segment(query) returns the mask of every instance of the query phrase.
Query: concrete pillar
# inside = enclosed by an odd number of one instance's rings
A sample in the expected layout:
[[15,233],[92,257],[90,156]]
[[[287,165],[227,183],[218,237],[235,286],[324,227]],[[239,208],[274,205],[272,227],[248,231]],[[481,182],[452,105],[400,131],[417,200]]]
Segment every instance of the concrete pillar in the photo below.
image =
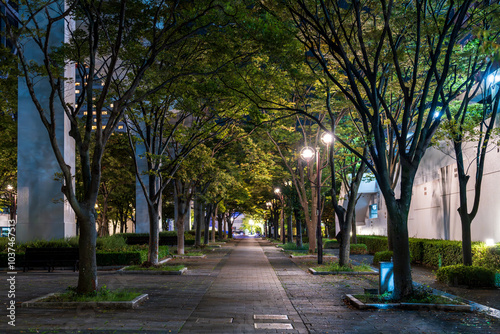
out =
[[[140,183],[137,178],[136,183],[136,233],[145,233],[149,234],[150,230],[149,214],[148,209],[147,201]],[[149,186],[149,176],[143,173],[148,172],[147,161],[145,155],[146,151],[145,146],[140,142],[136,144],[136,149],[137,161],[138,167],[141,172],[140,175],[141,179],[146,187],[147,189]],[[161,200],[160,198],[159,213],[159,230],[162,231],[161,212]],[[158,183],[155,188],[158,189],[160,185],[158,179]]]
[[[18,97],[18,210],[17,241],[22,242],[37,239],[43,239],[47,240],[68,237],[76,235],[76,225],[74,212],[66,201],[61,191],[61,183],[54,180],[56,174],[61,172],[50,143],[47,131],[40,119],[39,113],[34,104],[26,86],[24,78],[19,78]],[[61,106],[60,100],[56,100],[55,104],[56,112],[55,118],[59,148],[63,154],[67,165],[71,166],[71,172],[75,173],[75,149],[74,140],[69,136],[70,124]],[[75,22],[67,20],[59,20],[52,27],[49,43],[55,46],[60,46],[62,42],[69,40],[68,30]],[[35,78],[35,93],[42,106],[47,108],[46,114],[49,118],[49,104],[50,86],[45,78]],[[42,63],[44,57],[33,41],[27,40],[24,43],[24,52],[27,59]],[[64,87],[65,102],[71,104],[75,103],[75,92],[74,81],[67,80]],[[65,68],[65,78],[74,78],[74,65],[70,65]],[[35,18],[43,28],[46,13],[45,10]],[[48,12],[53,16],[59,15],[61,9],[57,9],[58,1]],[[20,16],[23,16],[23,7],[20,7]]]

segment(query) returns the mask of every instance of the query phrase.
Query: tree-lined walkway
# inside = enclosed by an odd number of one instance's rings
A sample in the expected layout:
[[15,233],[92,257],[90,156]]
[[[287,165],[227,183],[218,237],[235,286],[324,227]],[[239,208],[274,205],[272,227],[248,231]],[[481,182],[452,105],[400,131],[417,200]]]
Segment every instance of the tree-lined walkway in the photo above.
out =
[[217,277],[183,327],[180,333],[246,333],[255,331],[297,333],[308,333],[299,316],[295,310],[270,263],[256,239],[244,239],[239,241],[222,267]]
[[[210,253],[206,259],[177,259],[170,262],[185,262],[190,269],[183,276],[166,276],[138,274],[120,275],[112,271],[100,271],[100,285],[111,289],[124,288],[134,288],[149,295],[150,299],[136,310],[36,309],[21,308],[19,303],[53,292],[60,292],[70,285],[75,286],[78,274],[71,271],[57,271],[51,274],[44,271],[19,272],[16,281],[16,329],[8,326],[6,320],[0,323],[0,333],[16,333],[37,332],[93,334],[126,333],[197,333],[416,333],[500,333],[500,321],[477,313],[384,310],[380,311],[359,311],[346,306],[341,298],[347,293],[362,293],[364,287],[368,287],[366,277],[341,275],[315,276],[308,274],[272,244],[264,240],[252,239],[228,242],[223,248]],[[8,291],[7,280],[1,280],[0,287],[1,291]],[[286,319],[265,319],[265,316],[286,316]],[[6,307],[7,298],[5,293],[0,299],[1,304]]]

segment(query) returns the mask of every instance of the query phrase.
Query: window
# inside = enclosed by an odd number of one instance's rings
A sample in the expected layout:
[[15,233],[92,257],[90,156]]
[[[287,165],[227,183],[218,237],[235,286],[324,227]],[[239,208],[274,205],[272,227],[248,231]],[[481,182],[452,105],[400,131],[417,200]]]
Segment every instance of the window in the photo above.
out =
[[88,114],[87,111],[84,111],[83,114],[85,116]]
[[120,130],[121,130],[125,127],[123,125],[119,125],[118,128]]
[[75,94],[80,94],[80,90],[78,89],[76,89],[75,92]]

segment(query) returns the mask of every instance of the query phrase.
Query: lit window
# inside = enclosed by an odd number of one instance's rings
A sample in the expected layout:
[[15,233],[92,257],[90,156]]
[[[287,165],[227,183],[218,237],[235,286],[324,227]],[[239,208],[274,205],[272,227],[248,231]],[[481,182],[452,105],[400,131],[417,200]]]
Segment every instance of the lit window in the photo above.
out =
[[92,100],[96,100],[96,97],[92,97]]
[[102,114],[103,115],[107,115],[107,111],[103,111]]
[[106,126],[105,127],[103,124],[102,129],[105,129]]
[[76,91],[75,89],[75,94],[79,94],[80,92],[81,91],[77,89]]
[[92,130],[96,130],[97,128],[97,126],[93,125],[92,128]]
[[79,82],[75,82],[75,86],[79,86],[82,84]]
[[114,106],[113,102],[112,104],[111,102],[110,107],[113,108]]
[[93,111],[93,115],[96,115],[96,111]]
[[96,118],[95,117],[93,121],[96,122],[97,122]]
[[84,115],[86,116],[87,115],[87,111],[84,111],[83,114]]
[[119,130],[120,128],[120,130],[124,128],[124,126],[123,125],[119,125],[118,128]]

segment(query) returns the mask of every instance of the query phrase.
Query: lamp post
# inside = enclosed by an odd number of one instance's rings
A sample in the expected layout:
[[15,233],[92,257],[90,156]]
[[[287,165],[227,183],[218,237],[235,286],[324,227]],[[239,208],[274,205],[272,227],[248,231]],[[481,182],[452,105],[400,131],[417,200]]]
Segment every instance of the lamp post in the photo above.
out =
[[16,215],[16,196],[14,192],[14,187],[10,185],[7,185],[7,189],[9,193],[10,207],[10,213],[9,217],[10,221],[15,221]]
[[[318,145],[315,149],[309,147],[305,147],[301,150],[300,154],[303,159],[308,162],[312,160],[315,156],[316,164],[316,181],[317,203],[317,228],[316,232],[317,242],[318,260],[318,264],[322,264],[323,262],[322,232],[321,225],[321,177],[320,173],[323,167],[320,167],[320,149]],[[333,135],[329,133],[324,133],[321,138],[322,142],[328,146],[333,140]]]
[[281,231],[280,236],[284,245],[286,242],[284,222],[284,209],[283,196],[280,189],[279,188],[275,188],[274,192],[278,197],[280,199],[281,205],[280,223]]
[[267,208],[270,212],[270,217],[268,220],[267,218],[265,236],[269,238],[271,237],[271,226],[272,210],[271,212],[272,203],[270,202],[266,202],[266,206]]

